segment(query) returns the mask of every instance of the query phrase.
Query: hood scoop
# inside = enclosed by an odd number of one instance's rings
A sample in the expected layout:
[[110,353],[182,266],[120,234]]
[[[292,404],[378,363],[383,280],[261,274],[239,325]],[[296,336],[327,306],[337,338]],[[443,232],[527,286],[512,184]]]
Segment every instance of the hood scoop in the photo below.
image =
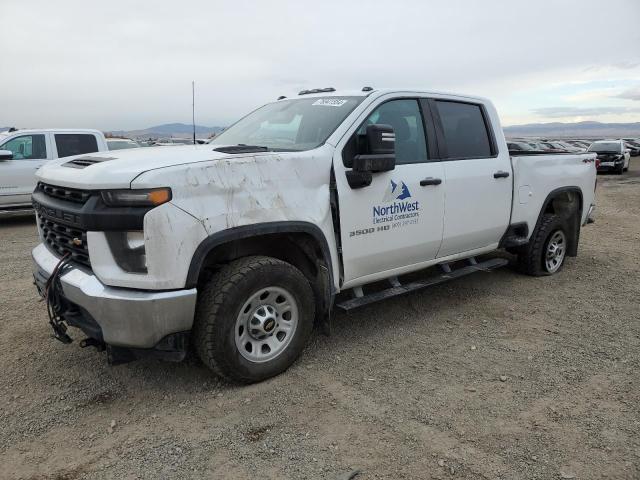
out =
[[234,154],[252,153],[267,152],[270,150],[264,146],[246,145],[242,144],[236,145],[219,147],[214,149],[214,151],[223,153]]
[[65,163],[63,165],[67,167],[74,168],[83,169],[94,164],[103,162],[104,161],[115,160],[117,157],[101,157],[83,156],[85,157],[80,157]]

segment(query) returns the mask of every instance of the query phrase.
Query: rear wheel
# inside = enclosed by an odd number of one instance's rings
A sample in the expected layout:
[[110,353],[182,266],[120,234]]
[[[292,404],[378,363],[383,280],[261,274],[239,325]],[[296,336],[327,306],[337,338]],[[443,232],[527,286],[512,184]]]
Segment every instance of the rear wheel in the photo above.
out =
[[202,361],[219,375],[232,381],[243,383],[257,382],[276,375],[287,369],[301,353],[312,331],[314,314],[314,296],[309,282],[298,269],[287,263],[271,257],[257,256],[243,258],[230,263],[215,274],[200,289],[193,335],[198,354]]
[[553,214],[545,214],[542,218],[539,226],[534,232],[528,245],[520,252],[518,257],[519,267],[522,272],[534,276],[538,276],[551,275],[557,273],[562,267],[566,258],[568,243],[568,237],[566,229],[566,221],[557,215]]

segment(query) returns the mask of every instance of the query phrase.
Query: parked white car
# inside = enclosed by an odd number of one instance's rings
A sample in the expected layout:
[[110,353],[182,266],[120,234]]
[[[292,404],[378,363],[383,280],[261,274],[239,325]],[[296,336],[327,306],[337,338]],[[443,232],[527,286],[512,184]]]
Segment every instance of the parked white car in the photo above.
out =
[[31,195],[36,185],[35,172],[48,161],[63,157],[93,152],[106,151],[107,147],[104,136],[100,131],[87,129],[33,129],[31,130],[18,130],[0,133],[0,217],[27,213],[31,211]]
[[[576,256],[581,227],[589,222],[594,211],[596,178],[595,154],[525,152],[511,157],[493,104],[481,98],[424,91],[366,89],[341,93],[330,89],[303,91],[298,97],[280,99],[250,113],[205,145],[120,151],[53,161],[38,171],[39,185],[33,196],[41,242],[33,251],[35,281],[40,293],[48,288],[47,301],[55,337],[68,344],[67,325],[80,328],[87,337],[80,346],[95,345],[108,353],[109,360],[115,364],[148,355],[180,361],[191,343],[206,366],[236,382],[256,382],[282,372],[300,355],[316,322],[327,330],[334,307],[345,311],[468,274],[504,266],[508,261],[501,257],[475,258],[502,248],[517,254],[521,271],[534,276],[557,274],[568,256]],[[436,265],[437,274],[404,283],[402,275]],[[372,282],[388,281],[387,289],[371,288]]]
[[171,138],[167,139],[159,139],[158,141],[154,142],[152,146],[174,146],[189,145],[193,145],[193,140],[185,138]]

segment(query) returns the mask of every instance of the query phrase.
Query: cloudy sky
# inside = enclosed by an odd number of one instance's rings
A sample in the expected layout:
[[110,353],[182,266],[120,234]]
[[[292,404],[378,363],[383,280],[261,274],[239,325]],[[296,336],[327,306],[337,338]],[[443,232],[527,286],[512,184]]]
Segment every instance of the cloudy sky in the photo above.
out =
[[206,126],[225,125],[257,106],[283,95],[295,95],[300,89],[327,86],[339,88],[384,87],[413,87],[477,94],[494,100],[505,125],[535,122],[594,120],[608,122],[640,121],[640,0],[378,0],[356,1],[343,0],[197,1],[146,1],[0,0],[0,126],[39,127],[91,127],[105,130],[142,128],[162,123],[191,121],[191,80],[196,82],[196,123]]

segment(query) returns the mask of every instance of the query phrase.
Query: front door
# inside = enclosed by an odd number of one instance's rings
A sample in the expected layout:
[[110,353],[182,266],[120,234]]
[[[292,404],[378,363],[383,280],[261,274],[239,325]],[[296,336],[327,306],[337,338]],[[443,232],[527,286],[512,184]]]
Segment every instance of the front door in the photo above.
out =
[[45,134],[28,134],[11,138],[0,146],[0,150],[10,150],[14,157],[10,160],[0,160],[0,205],[5,206],[29,204],[31,195],[36,185],[35,173],[47,160],[47,151]]
[[353,135],[364,135],[367,124],[384,124],[393,126],[395,134],[396,165],[395,170],[373,174],[372,185],[353,190],[346,181],[342,149],[336,149],[334,164],[339,201],[341,240],[344,269],[344,283],[363,283],[387,276],[385,272],[434,259],[441,244],[444,212],[444,173],[441,162],[429,162],[423,117],[419,102],[411,97],[385,101],[372,108],[371,112]]

